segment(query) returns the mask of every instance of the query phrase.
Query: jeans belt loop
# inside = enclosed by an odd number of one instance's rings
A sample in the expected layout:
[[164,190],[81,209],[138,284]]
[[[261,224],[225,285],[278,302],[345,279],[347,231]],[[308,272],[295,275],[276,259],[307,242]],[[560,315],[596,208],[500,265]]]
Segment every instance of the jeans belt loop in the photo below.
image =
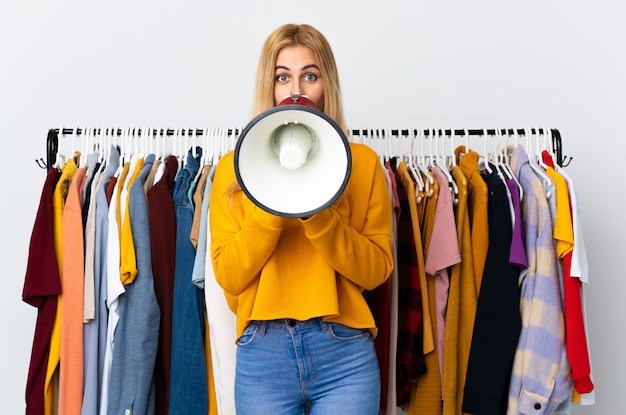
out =
[[256,324],[258,324],[259,328],[259,334],[262,336],[266,335],[267,321],[261,320],[263,321],[257,321]]
[[331,322],[330,324],[329,322],[322,320],[324,319],[320,317],[319,319],[321,327],[323,332],[325,332],[329,331]]

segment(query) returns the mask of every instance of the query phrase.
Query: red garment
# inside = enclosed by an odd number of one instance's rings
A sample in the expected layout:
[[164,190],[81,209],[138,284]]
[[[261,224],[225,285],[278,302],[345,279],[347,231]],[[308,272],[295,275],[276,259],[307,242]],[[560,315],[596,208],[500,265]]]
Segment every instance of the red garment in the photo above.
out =
[[161,316],[159,332],[159,341],[154,371],[156,394],[156,415],[167,415],[169,408],[169,397],[172,327],[172,316],[175,266],[176,238],[176,221],[173,201],[171,191],[173,187],[178,168],[178,162],[176,156],[168,156],[165,161],[164,172],[160,180],[148,190],[147,195],[149,215],[150,238],[152,257],[152,264],[155,294],[161,311]]
[[401,208],[398,226],[397,260],[398,272],[398,326],[396,392],[398,407],[409,403],[411,392],[411,382],[416,380],[427,371],[423,352],[423,320],[422,299],[417,251],[408,196],[398,172],[396,171],[397,192]]
[[[594,385],[590,377],[591,372],[585,325],[584,315],[582,307],[582,283],[579,278],[571,276],[571,266],[573,251],[569,251],[563,258],[563,285],[564,307],[565,331],[565,340],[567,353],[572,373],[572,377],[575,390],[581,394],[593,392]],[[549,153],[545,149],[542,153],[543,162],[549,167],[554,168],[554,163]],[[572,208],[570,200],[570,213]]]
[[48,360],[51,334],[57,310],[57,299],[61,291],[61,285],[58,264],[54,244],[54,209],[52,200],[54,191],[61,174],[58,169],[50,169],[45,180],[31,236],[26,272],[22,295],[23,301],[38,309],[31,356],[26,385],[26,415],[44,415],[44,389]]

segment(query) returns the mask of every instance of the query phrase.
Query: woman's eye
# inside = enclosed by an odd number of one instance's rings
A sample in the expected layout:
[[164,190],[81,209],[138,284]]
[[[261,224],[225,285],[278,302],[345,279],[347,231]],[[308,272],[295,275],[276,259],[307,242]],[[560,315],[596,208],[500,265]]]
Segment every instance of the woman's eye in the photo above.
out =
[[305,80],[309,82],[313,82],[317,80],[317,75],[312,73],[307,73],[306,75],[305,73],[304,80]]
[[276,76],[276,81],[282,83],[282,82],[286,82],[288,80],[288,76],[284,74],[281,74]]

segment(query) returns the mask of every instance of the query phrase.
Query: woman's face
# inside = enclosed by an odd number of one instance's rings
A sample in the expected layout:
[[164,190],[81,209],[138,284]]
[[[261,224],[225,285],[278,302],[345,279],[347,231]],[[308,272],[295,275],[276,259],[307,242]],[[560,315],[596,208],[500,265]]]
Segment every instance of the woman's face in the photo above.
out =
[[318,63],[314,56],[312,51],[308,47],[298,45],[285,47],[278,53],[275,69],[274,104],[277,105],[287,97],[291,96],[291,91],[300,91],[300,95],[305,95],[315,104],[318,109],[323,110],[324,106],[324,90]]

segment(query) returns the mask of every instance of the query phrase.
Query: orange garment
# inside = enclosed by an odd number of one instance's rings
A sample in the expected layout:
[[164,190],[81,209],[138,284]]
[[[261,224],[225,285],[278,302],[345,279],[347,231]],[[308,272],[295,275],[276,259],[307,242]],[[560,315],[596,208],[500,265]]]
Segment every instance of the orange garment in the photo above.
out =
[[456,166],[452,171],[452,176],[459,189],[458,202],[455,208],[455,219],[462,262],[451,267],[449,295],[446,320],[444,348],[446,352],[444,356],[443,387],[443,415],[456,415],[462,413],[462,407],[467,364],[468,362],[477,303],[477,299],[472,252],[470,225],[468,211],[468,183],[460,168]]
[[480,173],[479,160],[479,154],[473,151],[470,151],[460,156],[463,147],[458,147],[455,151],[458,158],[458,164],[468,181],[468,196],[469,200],[468,211],[470,223],[471,235],[472,251],[477,294],[480,292],[480,288],[488,247],[489,236],[488,215],[488,189],[486,184]]
[[[441,377],[440,375],[437,348],[425,356],[425,361],[427,372],[412,385],[410,401],[407,410],[408,415],[441,415],[443,410]],[[435,314],[434,282],[434,278],[428,278],[428,288],[430,299],[429,305],[431,309],[431,313]],[[433,320],[433,325],[436,330],[436,321]]]
[[83,292],[84,280],[84,247],[82,215],[82,191],[87,178],[85,168],[78,168],[74,176],[67,197],[63,211],[62,248],[62,289],[63,307],[61,311],[60,368],[59,403],[58,414],[69,415],[80,415],[82,407],[83,385],[83,314],[84,296]]
[[207,178],[211,169],[211,165],[205,165],[199,178],[198,177],[196,188],[193,194],[193,201],[195,206],[190,236],[190,240],[195,249],[197,247],[200,231],[200,225],[202,210],[201,208],[203,201]]
[[[50,349],[44,389],[45,415],[57,415],[57,410],[59,375],[58,369],[60,358],[61,321],[62,299],[62,295],[58,295],[58,299],[57,310],[50,340]],[[71,159],[63,166],[60,179],[57,183],[53,196],[54,216],[54,241],[59,271],[62,280],[62,246],[63,210],[70,185],[77,168],[75,161]]]
[[422,244],[419,214],[424,205],[418,206],[415,189],[415,184],[408,170],[406,162],[401,162],[398,167],[398,172],[401,178],[403,186],[406,190],[411,216],[411,220],[417,253],[421,292],[422,304],[423,343],[422,351],[424,355],[434,350],[434,333],[429,304],[426,274],[424,270],[424,253]]
[[[412,385],[410,401],[407,410],[408,415],[441,415],[443,409],[441,376],[439,368],[439,361],[436,342],[434,350],[424,356],[426,367],[426,373],[416,382]],[[421,223],[424,259],[428,254],[428,249],[432,233],[434,220],[436,213],[437,202],[439,191],[438,183],[435,179],[431,185],[433,192],[432,196],[424,199],[421,203],[426,203],[423,212],[423,220]],[[433,276],[427,274],[428,305],[431,316],[436,314],[435,293],[435,282]],[[436,332],[437,327],[436,320],[432,318],[433,332]]]
[[218,415],[218,411],[216,391],[214,379],[214,374],[212,364],[211,356],[210,333],[210,329],[208,320],[208,316],[205,320],[204,340],[205,344],[205,358],[207,369],[206,374],[207,372],[208,400],[208,415]]
[[130,189],[142,169],[144,158],[137,158],[136,161],[131,159],[131,170],[123,187],[119,194],[120,199],[123,204],[124,211],[121,214],[120,252],[120,277],[123,284],[126,285],[132,283],[136,277],[137,273],[136,253],[132,236],[132,231],[129,212],[130,196]]

